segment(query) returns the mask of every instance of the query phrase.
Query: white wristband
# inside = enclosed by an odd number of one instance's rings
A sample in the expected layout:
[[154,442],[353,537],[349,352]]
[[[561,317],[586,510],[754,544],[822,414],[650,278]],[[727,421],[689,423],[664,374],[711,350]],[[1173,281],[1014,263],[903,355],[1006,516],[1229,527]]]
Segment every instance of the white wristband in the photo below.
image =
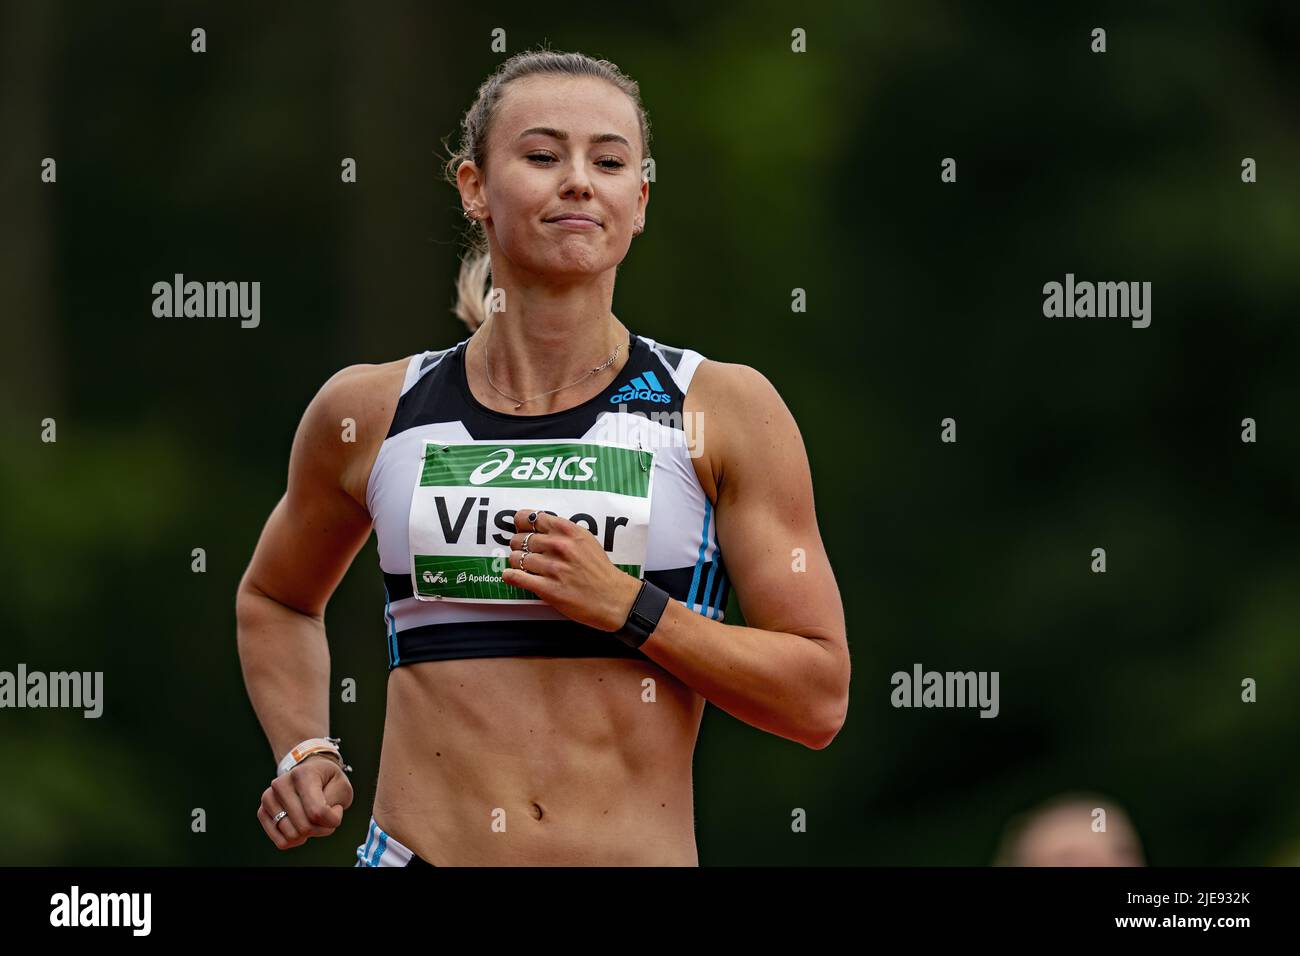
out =
[[351,767],[347,766],[342,759],[338,746],[341,742],[341,738],[312,738],[301,742],[289,751],[280,761],[277,767],[277,777],[287,773],[309,756],[320,753],[332,754],[337,759],[344,770],[351,771]]

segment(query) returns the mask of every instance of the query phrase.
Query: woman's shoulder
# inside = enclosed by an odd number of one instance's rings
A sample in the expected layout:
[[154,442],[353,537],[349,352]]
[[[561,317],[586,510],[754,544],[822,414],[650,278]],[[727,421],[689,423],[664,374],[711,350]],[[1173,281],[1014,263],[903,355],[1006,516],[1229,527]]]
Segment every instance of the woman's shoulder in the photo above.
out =
[[746,412],[762,417],[762,413],[784,403],[774,385],[761,371],[745,364],[702,358],[694,370],[690,395],[703,407],[717,410],[730,409],[733,413],[730,417],[745,417]]
[[290,470],[299,469],[307,482],[324,487],[340,486],[364,507],[369,471],[392,421],[408,371],[422,353],[386,362],[353,364],[339,369],[322,384],[304,411],[295,441]]
[[748,365],[701,357],[694,363],[689,387],[683,402],[683,415],[694,435],[702,437],[703,454],[695,462],[697,475],[710,498],[717,505],[718,491],[727,475],[756,466],[752,456],[755,451],[788,441],[801,441],[793,417],[775,387],[763,373]]
[[403,394],[432,366],[464,344],[463,340],[447,347],[412,353],[391,361],[379,363],[360,363],[344,367],[333,374],[322,386],[318,396],[324,403],[332,405],[339,402],[358,403],[364,400],[367,407],[383,406],[388,398],[395,400]]
[[773,394],[775,390],[764,374],[751,366],[713,359],[701,351],[686,346],[675,346],[644,336],[640,336],[653,353],[657,354],[684,393],[694,393],[696,398],[715,395],[724,399],[749,398],[761,398],[764,393]]
[[383,406],[390,397],[395,402],[398,389],[415,357],[409,355],[402,358],[380,363],[359,363],[341,368],[328,378],[320,388],[312,403],[324,406],[327,411],[343,411],[351,408],[360,413]]
[[418,353],[386,362],[353,364],[337,370],[321,385],[304,413],[301,427],[304,432],[335,444],[339,435],[349,436],[345,444],[352,446],[339,451],[353,451],[371,444],[386,433],[410,373],[426,353]]

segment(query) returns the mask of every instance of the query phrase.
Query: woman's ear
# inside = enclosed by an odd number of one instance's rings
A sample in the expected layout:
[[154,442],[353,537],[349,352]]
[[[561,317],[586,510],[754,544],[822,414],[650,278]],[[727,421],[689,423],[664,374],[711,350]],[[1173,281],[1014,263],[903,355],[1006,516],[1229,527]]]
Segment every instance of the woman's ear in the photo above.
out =
[[483,177],[478,167],[470,160],[465,160],[458,168],[456,173],[457,187],[460,194],[462,207],[468,218],[480,219],[484,217]]
[[638,212],[634,220],[634,226],[633,235],[639,235],[645,230],[646,214],[646,207],[648,206],[649,192],[649,180],[643,176],[639,193]]

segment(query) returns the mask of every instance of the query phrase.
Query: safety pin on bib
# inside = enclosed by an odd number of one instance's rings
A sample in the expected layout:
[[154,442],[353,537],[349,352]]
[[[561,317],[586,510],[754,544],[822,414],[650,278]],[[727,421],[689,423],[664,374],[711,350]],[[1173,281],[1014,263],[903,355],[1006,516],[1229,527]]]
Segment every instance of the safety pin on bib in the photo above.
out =
[[440,452],[445,451],[450,447],[449,445],[433,446],[426,446],[425,451],[421,454],[420,459],[425,460],[427,459],[430,449],[435,452]]
[[652,461],[652,455],[642,444],[640,437],[637,437],[638,451],[638,463],[644,473],[648,473],[650,469],[646,461]]

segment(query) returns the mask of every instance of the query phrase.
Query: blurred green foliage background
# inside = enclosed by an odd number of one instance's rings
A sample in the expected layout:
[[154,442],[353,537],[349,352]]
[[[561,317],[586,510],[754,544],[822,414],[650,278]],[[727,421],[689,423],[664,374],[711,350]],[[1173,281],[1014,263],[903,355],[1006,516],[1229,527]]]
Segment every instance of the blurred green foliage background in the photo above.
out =
[[[478,85],[500,60],[489,34],[503,26],[510,52],[542,44],[611,59],[642,84],[657,167],[645,234],[620,269],[614,312],[635,331],[763,371],[796,415],[811,459],[821,527],[845,601],[854,669],[849,721],[830,748],[816,753],[708,709],[696,756],[697,828],[702,864],[987,864],[1008,817],[1063,789],[1098,789],[1130,811],[1152,864],[1256,864],[1300,861],[1300,547],[1297,543],[1300,368],[1300,10],[1286,3],[1122,4],[1085,11],[1034,3],[871,2],[458,7],[412,2],[82,4],[17,0],[0,6],[0,373],[0,581],[0,669],[105,671],[106,713],[0,710],[0,864],[348,864],[364,833],[379,757],[386,675],[380,576],[372,538],[328,608],[334,678],[355,677],[361,699],[331,717],[356,773],[357,800],[336,837],[280,855],[253,818],[274,761],[244,693],[235,647],[234,590],[265,518],[283,490],[290,440],[307,400],[337,368],[453,344],[466,334],[449,311],[463,219],[438,166]],[[150,286],[174,275],[262,282],[262,322],[154,319]],[[892,709],[889,676],[918,662],[937,670],[999,670],[1002,712]],[[1152,324],[1042,317],[1042,286],[1070,272],[1080,279],[1153,282]],[[341,157],[358,159],[359,184],[339,183]],[[958,444],[939,443],[940,419],[958,420]],[[57,158],[57,185],[38,181],[43,157]],[[958,183],[939,182],[941,158],[958,160]],[[1108,573],[1089,572],[1092,548],[1107,548]],[[1240,442],[1242,418],[1258,420],[1259,443]],[[1258,160],[1259,183],[1240,182],[1244,156]],[[208,53],[189,52],[193,27],[207,29]],[[808,290],[808,314],[790,313],[794,287]],[[1108,30],[1108,53],[1089,52],[1095,26]],[[1259,702],[1241,703],[1242,678],[1258,680]],[[190,572],[193,547],[207,549],[208,573]],[[808,811],[808,833],[790,832],[792,808]],[[790,52],[791,29],[807,30],[808,53]],[[39,441],[43,418],[57,419],[58,443]],[[190,833],[194,807],[207,810],[208,833]]]

